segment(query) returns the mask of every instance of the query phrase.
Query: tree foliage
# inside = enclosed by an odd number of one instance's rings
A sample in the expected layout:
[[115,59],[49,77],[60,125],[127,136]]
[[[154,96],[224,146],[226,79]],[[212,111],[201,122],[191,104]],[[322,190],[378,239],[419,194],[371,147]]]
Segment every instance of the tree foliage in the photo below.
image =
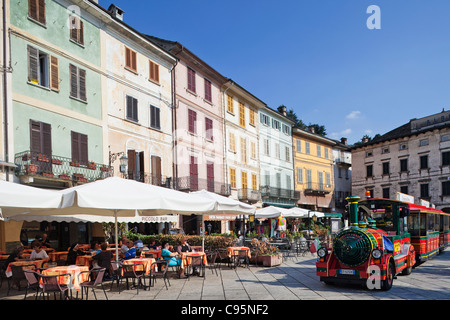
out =
[[322,136],[326,136],[326,129],[324,125],[310,123],[307,125],[300,119],[298,117],[295,112],[291,107],[287,112],[287,117],[294,122],[294,128],[298,128],[304,130],[308,130],[308,127],[312,126],[313,128],[314,126],[314,132]]

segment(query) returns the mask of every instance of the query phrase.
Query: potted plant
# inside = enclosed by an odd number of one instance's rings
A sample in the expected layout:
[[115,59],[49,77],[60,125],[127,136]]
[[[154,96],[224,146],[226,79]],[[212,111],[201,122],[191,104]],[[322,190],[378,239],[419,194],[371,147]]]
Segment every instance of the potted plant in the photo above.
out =
[[26,166],[25,164],[25,169],[27,174],[32,175],[33,175],[37,174],[38,166],[39,165],[33,164],[27,164]]
[[62,160],[56,159],[52,159],[52,164],[58,165],[62,165]]
[[71,179],[69,175],[70,174],[64,173],[60,174],[59,177],[60,179],[69,180]]
[[89,168],[87,169],[96,170],[96,166],[95,162],[91,161],[89,161],[87,167]]
[[260,265],[272,267],[273,266],[279,265],[283,262],[282,255],[278,251],[276,247],[269,244],[267,240],[259,240],[255,238],[251,240],[251,244],[254,249],[255,256],[252,256],[253,262]]
[[109,172],[110,170],[110,168],[108,166],[104,165],[100,167],[100,170],[105,172]]
[[48,162],[50,161],[45,154],[40,154],[37,156],[37,160],[43,162]]
[[79,167],[80,164],[79,164],[78,160],[74,160],[70,162],[70,166]]
[[53,173],[46,171],[47,172],[43,172],[42,175],[46,177],[50,177],[53,178],[54,177]]

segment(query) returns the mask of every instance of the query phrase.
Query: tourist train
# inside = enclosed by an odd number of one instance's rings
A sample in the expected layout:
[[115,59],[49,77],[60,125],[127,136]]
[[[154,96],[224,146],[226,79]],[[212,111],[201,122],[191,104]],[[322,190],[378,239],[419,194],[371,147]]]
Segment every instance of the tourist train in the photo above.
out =
[[450,243],[449,214],[437,209],[390,199],[368,199],[360,201],[359,197],[347,197],[349,213],[349,227],[342,229],[334,236],[331,248],[323,247],[317,251],[316,273],[325,284],[346,283],[360,283],[370,289],[390,290],[397,274],[409,275],[414,267],[442,252]]

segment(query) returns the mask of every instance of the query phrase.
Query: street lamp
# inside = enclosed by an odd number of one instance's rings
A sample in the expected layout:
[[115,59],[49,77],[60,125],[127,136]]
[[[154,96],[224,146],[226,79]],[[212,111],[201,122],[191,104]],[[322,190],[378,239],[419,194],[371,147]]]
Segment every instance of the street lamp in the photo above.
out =
[[128,165],[128,159],[125,154],[125,152],[111,153],[113,152],[109,151],[109,166],[111,166],[113,162],[115,162],[120,155],[121,157],[119,158],[120,162],[120,171],[121,173],[125,173],[126,172],[126,168]]

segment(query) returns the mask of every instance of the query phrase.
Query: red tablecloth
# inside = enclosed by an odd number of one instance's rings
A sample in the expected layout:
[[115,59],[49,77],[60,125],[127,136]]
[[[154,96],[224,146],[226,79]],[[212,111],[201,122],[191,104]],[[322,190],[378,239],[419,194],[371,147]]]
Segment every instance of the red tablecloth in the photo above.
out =
[[49,259],[52,261],[63,260],[67,260],[67,257],[68,251],[61,251],[59,252],[52,252],[48,253]]
[[5,272],[7,277],[11,277],[12,275],[11,265],[19,266],[28,265],[33,265],[33,267],[26,268],[24,269],[42,268],[42,266],[48,261],[44,260],[22,260],[20,261],[10,262]]
[[144,266],[145,273],[147,276],[150,272],[152,263],[153,263],[157,260],[153,258],[133,258],[131,259],[125,260],[124,259],[123,264],[131,264],[136,265],[134,269],[136,270],[134,271],[141,271],[141,269],[138,269],[142,266],[136,266],[139,264],[143,264]]
[[159,260],[160,258],[161,260],[161,250],[155,249],[148,249],[150,250],[142,251],[141,253],[141,257],[145,258],[147,253],[156,253]]
[[250,249],[247,247],[228,247],[227,250],[227,254],[230,258],[233,255],[237,255],[239,250],[246,250],[249,258],[251,258],[251,256]]
[[[80,282],[89,281],[89,273],[83,273],[79,278],[78,276],[81,272],[85,271],[89,271],[89,267],[85,266],[80,266],[72,265],[70,266],[60,266],[52,268],[47,269],[42,271],[42,275],[58,275],[69,274],[69,276],[62,277],[58,277],[58,284],[68,285],[69,289],[74,289],[78,291],[80,290]],[[42,278],[40,281],[42,287]]]
[[182,252],[181,255],[181,267],[182,269],[186,267],[187,265],[191,263],[191,259],[192,257],[201,256],[203,260],[203,264],[206,265],[207,265],[207,258],[205,253],[203,252]]

